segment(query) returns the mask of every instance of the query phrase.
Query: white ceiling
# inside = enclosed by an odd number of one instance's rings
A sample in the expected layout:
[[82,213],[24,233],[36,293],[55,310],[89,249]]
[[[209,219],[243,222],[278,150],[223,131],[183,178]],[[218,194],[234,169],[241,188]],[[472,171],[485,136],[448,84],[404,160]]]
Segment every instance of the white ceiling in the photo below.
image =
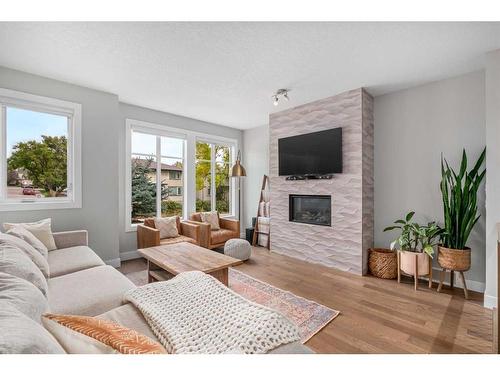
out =
[[[0,23],[0,65],[96,89],[118,94],[121,101],[241,129],[267,124],[270,113],[360,87],[366,87],[371,94],[376,95],[484,68],[484,52],[500,48],[500,23],[193,23],[166,23]],[[270,97],[278,88],[289,88],[291,101],[275,108]]]

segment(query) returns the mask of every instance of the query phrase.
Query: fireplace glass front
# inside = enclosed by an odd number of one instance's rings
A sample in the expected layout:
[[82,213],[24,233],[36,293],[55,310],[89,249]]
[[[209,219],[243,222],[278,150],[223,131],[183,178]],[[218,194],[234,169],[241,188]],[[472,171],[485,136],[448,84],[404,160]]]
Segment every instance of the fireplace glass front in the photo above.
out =
[[289,195],[289,221],[310,224],[316,225],[331,226],[331,196],[327,195]]

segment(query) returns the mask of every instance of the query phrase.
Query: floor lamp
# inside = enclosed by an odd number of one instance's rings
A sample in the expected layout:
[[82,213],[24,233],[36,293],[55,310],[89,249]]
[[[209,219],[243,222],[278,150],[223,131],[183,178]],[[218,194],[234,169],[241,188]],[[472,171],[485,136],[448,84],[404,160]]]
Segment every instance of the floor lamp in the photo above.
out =
[[231,177],[233,178],[237,178],[238,180],[238,219],[240,222],[240,226],[241,224],[241,186],[240,177],[244,177],[246,176],[246,172],[245,168],[241,165],[241,153],[239,149],[238,151],[237,158],[235,164],[233,165],[232,170]]

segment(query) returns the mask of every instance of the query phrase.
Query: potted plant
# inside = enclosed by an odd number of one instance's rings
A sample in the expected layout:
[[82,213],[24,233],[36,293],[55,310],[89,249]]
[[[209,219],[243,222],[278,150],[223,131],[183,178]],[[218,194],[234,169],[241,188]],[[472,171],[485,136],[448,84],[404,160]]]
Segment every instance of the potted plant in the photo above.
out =
[[444,220],[444,231],[441,236],[442,243],[438,247],[438,262],[442,269],[438,291],[441,291],[445,270],[451,270],[451,285],[453,285],[453,271],[459,271],[464,287],[464,292],[466,299],[468,295],[463,272],[469,270],[471,265],[471,249],[466,245],[471,232],[479,218],[477,203],[477,193],[481,183],[485,177],[486,169],[479,171],[485,160],[486,149],[483,150],[472,169],[467,172],[467,156],[464,148],[458,174],[450,167],[445,159],[441,156],[441,166],[442,176],[440,187],[443,202]]
[[432,264],[431,259],[434,253],[434,247],[437,243],[439,236],[443,233],[443,229],[438,226],[435,222],[430,222],[426,225],[421,225],[412,221],[415,212],[412,211],[407,214],[404,219],[399,219],[394,222],[396,225],[385,228],[384,231],[389,231],[397,229],[401,231],[400,235],[391,243],[391,249],[400,248],[397,253],[398,271],[398,282],[400,282],[401,272],[414,277],[415,281],[415,290],[418,288],[418,276],[429,276],[429,288],[432,288]]

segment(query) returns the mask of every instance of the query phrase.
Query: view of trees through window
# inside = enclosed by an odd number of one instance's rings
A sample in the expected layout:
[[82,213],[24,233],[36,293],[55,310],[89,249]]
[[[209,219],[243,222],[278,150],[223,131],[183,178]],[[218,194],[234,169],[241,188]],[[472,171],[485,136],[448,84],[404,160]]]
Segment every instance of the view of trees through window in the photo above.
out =
[[68,143],[68,116],[58,115],[12,107],[6,107],[7,180],[7,199],[39,199],[68,197],[68,175],[67,171]]
[[[230,183],[229,176],[230,148],[227,146],[202,142],[196,142],[196,211],[207,211],[216,210],[222,214],[230,213]],[[212,193],[215,188],[215,207],[213,207],[213,200]],[[214,174],[214,180],[212,180]]]
[[184,200],[183,189],[183,176],[184,140],[180,139],[160,136],[133,131],[131,141],[131,195],[132,223],[141,223],[146,217],[183,215],[183,204]]

